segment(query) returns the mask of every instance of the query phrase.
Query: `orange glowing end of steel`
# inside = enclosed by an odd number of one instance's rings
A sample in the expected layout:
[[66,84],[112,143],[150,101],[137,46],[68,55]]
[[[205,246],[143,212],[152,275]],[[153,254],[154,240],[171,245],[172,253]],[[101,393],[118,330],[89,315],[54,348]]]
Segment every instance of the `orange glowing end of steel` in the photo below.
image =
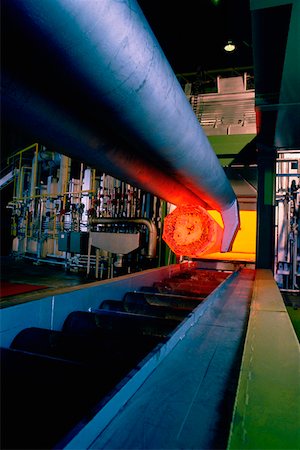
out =
[[165,218],[164,222],[163,239],[175,254],[192,257],[198,257],[208,253],[220,251],[222,235],[223,231],[221,227],[210,215],[205,209],[200,206],[187,205],[178,207]]

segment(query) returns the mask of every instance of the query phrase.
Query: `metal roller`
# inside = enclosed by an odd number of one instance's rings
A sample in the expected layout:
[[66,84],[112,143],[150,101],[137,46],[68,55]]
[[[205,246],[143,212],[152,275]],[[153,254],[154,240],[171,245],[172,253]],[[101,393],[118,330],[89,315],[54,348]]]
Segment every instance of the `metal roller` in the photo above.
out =
[[190,296],[172,295],[164,293],[156,293],[144,291],[143,294],[147,303],[153,306],[164,306],[176,309],[182,309],[191,311],[199,305],[204,299],[204,297],[200,297],[195,298]]
[[158,297],[153,294],[148,295],[142,292],[129,292],[125,294],[123,302],[125,311],[137,314],[147,314],[168,319],[172,319],[180,321],[184,319],[195,307],[186,303],[182,302],[175,303],[175,301],[164,299],[160,302]]
[[99,305],[99,309],[109,310],[114,311],[121,311],[125,312],[124,310],[124,306],[122,301],[112,300],[105,300]]
[[63,327],[63,331],[71,333],[81,333],[102,336],[114,334],[120,336],[130,336],[138,339],[147,336],[165,338],[178,326],[178,320],[168,320],[161,318],[116,311],[109,311],[97,309],[92,312],[86,312],[76,311],[69,314],[64,323]]
[[[140,186],[173,203],[203,204],[210,208],[219,210],[225,223],[221,251],[228,251],[240,223],[236,197],[222,168],[187,100],[185,95],[136,1],[97,0],[46,0],[39,2],[32,0],[4,0],[2,7],[6,38],[7,50],[3,60],[3,70],[6,75],[3,85],[4,117],[18,125],[23,121],[28,125],[27,132],[32,132],[38,138],[49,140],[55,148],[99,166],[116,176],[118,172],[130,180],[132,176]],[[103,125],[112,142],[109,146],[101,140],[102,133],[98,131]],[[122,148],[130,149],[128,158],[122,156]],[[56,135],[54,124],[64,133]],[[64,131],[61,121],[63,117],[67,123]],[[115,140],[124,142],[121,147],[114,144]],[[26,121],[27,110],[32,120]],[[174,180],[169,186],[166,177]],[[161,171],[169,174],[160,178]],[[52,132],[47,131],[50,121]],[[78,142],[73,150],[73,144],[78,138]],[[38,109],[32,108],[33,103]]]
[[92,366],[92,370],[97,370],[101,374],[99,379],[107,389],[111,389],[152,350],[161,341],[157,338],[147,336],[140,339],[131,339],[125,335],[118,339],[115,339],[111,336],[104,337],[90,336],[86,334],[78,334],[34,327],[23,329],[15,338],[10,345],[10,348],[28,352],[81,363]]

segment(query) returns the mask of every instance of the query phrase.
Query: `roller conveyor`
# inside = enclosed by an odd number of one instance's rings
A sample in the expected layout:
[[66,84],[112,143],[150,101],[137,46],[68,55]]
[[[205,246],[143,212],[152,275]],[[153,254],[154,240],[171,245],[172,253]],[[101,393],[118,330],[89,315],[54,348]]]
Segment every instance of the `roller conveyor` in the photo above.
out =
[[193,270],[189,273],[181,273],[169,279],[167,279],[154,283],[154,287],[161,293],[164,293],[193,296],[207,296],[222,282],[227,279],[230,273],[226,272],[217,272],[206,270]]
[[[132,313],[143,314],[147,314],[168,319],[181,321],[193,310],[195,306],[190,308],[188,304],[185,306],[181,303],[182,307],[180,308],[170,304],[171,302],[167,305],[163,303],[163,300],[160,305],[159,302],[158,297],[156,297],[157,300],[155,304],[149,302],[146,294],[138,292],[130,292],[125,295],[124,300],[124,307],[125,311]],[[148,295],[153,299],[155,298],[152,294]]]
[[24,330],[17,335],[11,344],[10,348],[62,359],[76,361],[83,364],[89,364],[102,372],[100,378],[102,380],[108,377],[115,383],[154,348],[154,347],[163,340],[154,336],[141,336],[123,335],[121,340],[120,336],[112,333],[100,336],[85,334],[78,334],[33,327]]
[[177,310],[185,310],[190,311],[199,305],[201,301],[203,301],[205,297],[198,297],[186,296],[174,294],[158,293],[151,292],[146,290],[139,292],[130,292],[126,294],[124,300],[126,301],[130,296],[133,301],[139,296],[143,300],[152,306],[162,306]]
[[[32,327],[24,329],[13,339],[9,349],[5,349],[3,355],[3,368],[6,378],[10,378],[10,370],[23,374],[25,364],[27,373],[34,369],[37,377],[47,380],[44,389],[48,389],[48,384],[53,382],[50,388],[51,392],[57,388],[53,380],[60,377],[60,370],[70,373],[72,367],[82,375],[73,377],[74,396],[78,399],[78,417],[74,418],[74,423],[64,419],[68,414],[67,408],[73,404],[63,394],[67,376],[62,375],[61,384],[51,399],[52,403],[42,401],[41,388],[35,389],[35,377],[29,382],[26,375],[18,389],[18,398],[23,389],[32,397],[37,409],[42,410],[41,417],[55,415],[58,408],[66,413],[59,416],[59,426],[56,433],[51,434],[47,426],[41,426],[42,436],[36,436],[31,425],[23,432],[24,424],[18,424],[21,420],[21,413],[15,417],[8,413],[4,426],[9,430],[3,437],[6,448],[18,448],[18,440],[13,434],[13,428],[22,428],[22,448],[51,448],[66,436],[78,422],[82,423],[109,400],[117,387],[135,369],[140,368],[149,353],[153,354],[165,345],[175,332],[180,333],[181,322],[190,317],[191,313],[203,303],[205,295],[200,285],[207,291],[226,279],[231,274],[211,271],[192,271],[163,279],[160,283],[172,286],[173,293],[159,293],[154,285],[144,286],[136,291],[125,292],[121,300],[105,299],[95,308],[89,308],[89,311],[73,311],[66,316],[60,330],[54,330]],[[12,377],[13,381],[5,382],[7,403],[17,404],[13,383],[18,383],[16,377]],[[185,289],[182,295],[182,284],[177,291],[175,284],[189,282],[189,290]],[[82,406],[81,397],[86,397],[86,403]],[[37,421],[34,414],[28,422]],[[201,280],[201,273],[206,277],[206,281]],[[212,284],[214,274],[218,280]],[[43,370],[47,371],[47,376],[43,376]],[[26,405],[27,397],[21,403]],[[86,383],[90,384],[86,393]]]
[[119,336],[130,336],[138,338],[144,336],[157,336],[163,338],[167,337],[174,328],[178,325],[178,321],[170,319],[165,320],[164,318],[147,315],[135,314],[119,311],[109,311],[96,309],[91,312],[74,312],[69,315],[64,323],[63,330],[72,333],[86,333],[92,335],[100,336],[108,332],[113,332]]
[[39,448],[37,449],[51,448],[73,427],[85,416],[89,414],[94,405],[107,391],[108,387],[103,383],[99,382],[99,373],[87,365],[79,364],[75,362],[11,349],[1,349],[1,404],[2,412],[1,419],[2,423],[1,430],[1,448],[20,449]]
[[171,318],[182,320],[187,314],[200,304],[204,297],[198,297],[184,296],[172,294],[160,293],[154,291],[155,287],[151,292],[150,287],[147,291],[146,287],[143,291],[128,292],[124,297],[123,301],[106,300],[98,307],[101,309],[115,311],[119,311],[137,313],[144,311],[147,314],[160,317]]
[[95,438],[89,448],[111,450],[154,449],[207,449],[226,448],[243,344],[252,290],[253,271],[242,270],[227,280],[192,313],[195,315],[194,324],[182,334],[177,344],[168,356],[150,376],[125,406]]
[[111,300],[105,300],[100,304],[99,308],[102,309],[109,311],[123,311],[124,313],[124,308],[123,301]]

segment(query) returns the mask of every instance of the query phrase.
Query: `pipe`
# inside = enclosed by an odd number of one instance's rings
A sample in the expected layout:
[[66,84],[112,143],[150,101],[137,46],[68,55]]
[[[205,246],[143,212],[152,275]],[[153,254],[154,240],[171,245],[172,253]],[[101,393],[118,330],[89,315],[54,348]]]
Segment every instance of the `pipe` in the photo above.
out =
[[157,234],[157,230],[155,225],[150,219],[142,218],[114,218],[99,218],[95,219],[90,219],[90,225],[103,224],[113,224],[117,223],[121,224],[132,223],[145,225],[148,229],[149,233],[148,242],[148,249],[146,257],[149,258],[155,258],[156,254]]
[[[81,123],[91,125],[95,128],[103,122],[114,136],[116,126],[120,137],[148,163],[157,164],[173,178],[183,185],[211,208],[219,210],[223,218],[224,228],[222,252],[229,249],[239,224],[239,217],[236,197],[219,162],[186,98],[184,93],[151,30],[136,1],[103,0],[99,2],[95,0],[44,0],[40,2],[33,0],[4,0],[4,16],[5,33],[10,35],[14,51],[5,58],[8,72],[17,78],[21,75],[29,87],[37,92],[42,93],[52,104],[56,104]],[[26,56],[26,71],[18,65],[18,53],[22,61]],[[45,68],[44,75],[40,75],[40,66]]]
[[34,137],[38,135],[43,144],[50,148],[55,148],[64,154],[79,160],[84,158],[85,162],[93,167],[97,167],[119,179],[140,187],[157,196],[176,205],[184,203],[199,205],[207,205],[198,196],[172,177],[163,169],[162,164],[156,164],[133,152],[132,148],[125,142],[119,138],[112,136],[102,127],[94,128],[71,116],[53,103],[17,81],[11,79],[7,74],[3,73],[1,78],[2,88],[1,106],[5,120],[12,123],[23,132],[31,132]]

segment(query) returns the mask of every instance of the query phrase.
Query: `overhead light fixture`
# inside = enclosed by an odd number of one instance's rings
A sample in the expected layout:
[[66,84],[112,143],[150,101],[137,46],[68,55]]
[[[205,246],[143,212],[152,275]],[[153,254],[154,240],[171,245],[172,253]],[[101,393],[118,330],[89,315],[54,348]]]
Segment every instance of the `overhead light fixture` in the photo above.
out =
[[231,52],[235,50],[235,48],[236,48],[234,43],[230,40],[228,40],[228,41],[224,47],[224,50],[228,52]]

